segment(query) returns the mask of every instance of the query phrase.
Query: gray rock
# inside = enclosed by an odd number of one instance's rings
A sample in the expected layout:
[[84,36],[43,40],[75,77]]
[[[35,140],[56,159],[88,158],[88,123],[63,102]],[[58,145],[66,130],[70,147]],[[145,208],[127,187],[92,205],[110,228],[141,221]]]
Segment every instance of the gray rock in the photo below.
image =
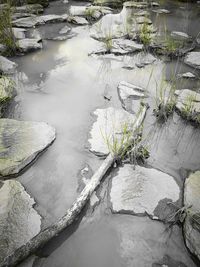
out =
[[68,22],[76,25],[88,25],[88,22],[85,18],[77,16],[69,16],[68,18]]
[[29,4],[21,6],[16,6],[13,8],[13,12],[16,13],[25,13],[38,14],[43,12],[44,10],[42,5],[38,4]]
[[6,77],[7,76],[2,76],[0,79],[0,115],[3,115],[5,108],[6,110],[7,105],[12,98],[13,98],[15,94],[14,83],[11,79]]
[[184,62],[189,65],[195,68],[200,69],[200,52],[190,52],[185,58]]
[[15,251],[16,249],[25,244],[36,235],[38,234],[40,230],[41,220],[40,216],[33,207],[35,203],[34,199],[29,196],[24,189],[22,185],[18,182],[14,180],[10,180],[0,183],[0,209],[1,213],[0,220],[0,237],[1,235],[0,244],[0,265],[3,261],[3,259]]
[[2,56],[0,56],[0,72],[2,72],[4,74],[12,74],[16,71],[17,65],[15,62],[13,62]]
[[71,28],[70,27],[66,25],[66,26],[63,27],[59,32],[59,34],[68,34],[71,30]]
[[19,18],[19,19],[13,21],[13,25],[17,27],[28,28],[30,28],[47,23],[50,23],[63,22],[67,21],[68,17],[68,15],[67,14],[61,15],[55,15],[51,14],[53,15],[34,16],[27,17],[23,18]]
[[193,79],[197,77],[192,73],[190,72],[185,72],[187,73],[178,74],[177,77],[180,78]]
[[73,16],[81,16],[94,19],[98,19],[103,15],[107,14],[111,14],[113,10],[108,7],[102,6],[71,6],[70,9],[70,15]]
[[22,28],[14,28],[13,26],[12,30],[15,38],[18,39],[24,39],[25,38],[25,34],[26,30]]
[[54,141],[55,137],[55,129],[47,124],[40,122],[34,122],[18,121],[10,119],[0,119],[0,176],[6,176],[16,174],[36,158],[38,154],[46,148]]
[[142,2],[137,1],[139,2],[135,1],[128,1],[124,3],[124,7],[129,8],[133,8],[144,9],[148,7],[148,3],[144,1],[143,2],[141,1]]
[[42,43],[40,39],[33,39],[25,38],[27,39],[22,39],[18,41],[18,46],[19,50],[23,53],[25,53],[37,50],[42,48]]
[[191,38],[190,37],[187,33],[176,31],[172,31],[171,34],[171,36],[176,38],[179,39],[187,40]]
[[151,10],[154,12],[160,14],[168,14],[171,12],[169,10],[165,9],[158,9],[154,10]]
[[188,114],[186,115],[192,115],[193,113],[200,114],[200,94],[194,91],[188,89],[184,89],[182,90],[176,90],[175,93],[176,97],[177,95],[177,100],[176,107],[180,112],[184,112],[184,110],[187,110]]
[[[114,213],[123,212],[132,214],[143,215],[149,214],[148,215],[155,219],[163,219],[163,214],[155,214],[155,211],[159,205],[161,201],[166,199],[168,203],[168,201],[175,202],[179,200],[180,189],[175,181],[171,176],[160,171],[154,169],[150,169],[138,166],[134,167],[133,165],[126,165],[120,168],[117,175],[113,177],[112,182],[110,194],[110,200],[112,205],[112,209]],[[165,206],[167,205],[165,202]]]
[[186,180],[185,183],[184,200],[184,204],[188,209],[186,218],[184,224],[184,235],[187,247],[188,247],[191,252],[191,253],[195,254],[198,258],[200,261],[200,171],[197,171],[189,176]]
[[99,156],[105,156],[109,154],[110,151],[111,153],[115,142],[120,143],[123,137],[124,137],[124,143],[126,138],[126,137],[123,136],[123,129],[125,125],[127,128],[127,130],[132,128],[131,127],[134,123],[136,119],[136,116],[127,112],[122,109],[117,109],[110,107],[106,109],[97,109],[94,113],[95,116],[97,116],[97,120],[94,123],[90,132],[91,137],[88,141],[90,145],[90,151]]

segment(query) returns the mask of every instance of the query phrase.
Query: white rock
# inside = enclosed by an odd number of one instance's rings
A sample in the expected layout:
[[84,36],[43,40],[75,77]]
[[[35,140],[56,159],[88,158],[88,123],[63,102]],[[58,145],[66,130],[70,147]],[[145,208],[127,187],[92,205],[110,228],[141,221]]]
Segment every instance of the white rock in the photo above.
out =
[[190,72],[185,72],[187,73],[178,74],[177,77],[181,78],[192,79],[197,77],[192,73]]
[[200,69],[200,52],[190,52],[190,54],[189,52],[185,58],[184,62],[189,65],[195,68]]
[[134,214],[143,215],[147,214],[153,218],[155,210],[159,204],[159,202],[166,199],[175,202],[179,200],[180,189],[175,181],[171,176],[160,171],[154,169],[150,169],[138,166],[134,167],[133,165],[126,165],[120,168],[117,175],[113,177],[111,189],[110,194],[110,199],[112,206],[113,212],[129,212]]

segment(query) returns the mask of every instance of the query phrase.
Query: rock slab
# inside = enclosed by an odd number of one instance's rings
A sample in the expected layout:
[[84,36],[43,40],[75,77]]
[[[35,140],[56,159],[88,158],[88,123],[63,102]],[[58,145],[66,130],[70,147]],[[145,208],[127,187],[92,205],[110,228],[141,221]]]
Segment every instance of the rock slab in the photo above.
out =
[[36,158],[36,156],[46,148],[54,141],[55,137],[55,129],[47,124],[42,122],[38,122],[18,121],[10,119],[0,119],[0,176],[7,176],[16,174]]

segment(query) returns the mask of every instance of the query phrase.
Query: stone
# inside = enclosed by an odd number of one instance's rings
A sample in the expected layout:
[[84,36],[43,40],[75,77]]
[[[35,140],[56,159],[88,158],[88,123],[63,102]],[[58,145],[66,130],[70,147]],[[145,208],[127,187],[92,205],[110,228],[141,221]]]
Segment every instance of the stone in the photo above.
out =
[[13,21],[13,26],[25,28],[30,28],[47,23],[52,23],[63,22],[67,21],[68,17],[68,15],[66,14],[60,15],[48,14],[50,15],[36,16],[32,16],[23,18],[19,18],[19,19]]
[[132,1],[128,1],[124,3],[123,6],[127,8],[133,8],[144,9],[148,7],[148,3],[144,1],[142,2]]
[[77,16],[69,16],[68,18],[68,22],[76,25],[88,25],[88,22],[85,18]]
[[185,72],[187,73],[178,74],[177,77],[179,78],[192,79],[196,78],[196,77],[193,73],[189,72]]
[[30,163],[46,148],[55,140],[55,129],[47,124],[42,122],[36,122],[20,121],[9,119],[0,119],[0,176],[7,176],[17,174],[25,167]]
[[187,33],[176,31],[172,31],[171,34],[172,37],[179,39],[187,40],[191,38],[190,37]]
[[[167,174],[162,172],[155,169],[146,168],[138,166],[134,166],[128,164],[123,167],[119,168],[117,175],[112,178],[112,183],[110,193],[110,200],[112,207],[112,211],[115,213],[126,213],[138,215],[148,215],[154,219],[166,219],[170,216],[170,211],[167,203],[170,202],[176,203],[179,199],[180,191],[179,187],[175,181],[174,178]],[[158,213],[156,211],[159,205],[162,205],[162,207]]]
[[187,54],[184,60],[184,63],[198,69],[200,69],[200,52],[191,52]]
[[184,205],[187,209],[188,207],[187,214],[187,215],[184,222],[184,235],[186,243],[187,246],[191,253],[195,254],[198,258],[200,261],[200,171],[196,171],[198,172],[193,173],[186,179],[184,189]]
[[0,56],[0,72],[4,74],[11,74],[15,73],[17,66],[18,65],[14,62],[2,56]]
[[15,95],[14,82],[9,78],[5,76],[2,76],[0,79],[0,115],[2,116],[7,106],[10,101],[14,96]]
[[177,97],[176,107],[181,113],[184,112],[185,109],[188,110],[188,115],[192,115],[194,112],[196,115],[200,114],[200,94],[194,91],[187,89],[183,89],[181,90],[177,90],[176,89],[175,94]]
[[14,28],[13,26],[12,30],[15,38],[18,39],[24,39],[25,38],[25,34],[26,30],[22,28]]
[[20,52],[25,53],[33,51],[40,49],[42,49],[42,43],[40,39],[33,39],[25,38],[27,39],[22,39],[18,41],[18,47],[20,51]]
[[25,13],[38,14],[43,12],[44,10],[42,5],[40,4],[28,4],[26,5],[18,6],[13,8],[13,12],[20,13]]
[[151,10],[154,12],[160,14],[168,14],[171,12],[169,10],[165,9],[158,9],[154,10]]
[[7,180],[9,181],[0,182],[0,237],[1,235],[0,244],[0,265],[4,259],[12,253],[18,248],[25,244],[40,232],[41,218],[37,211],[33,207],[35,203],[34,199],[28,195],[24,188],[18,181],[12,180]]
[[91,130],[90,133],[91,138],[88,140],[90,147],[90,151],[97,155],[98,156],[103,156],[103,157],[109,154],[110,150],[112,150],[113,142],[118,142],[119,144],[123,137],[123,129],[125,125],[127,129],[127,130],[131,129],[137,117],[132,114],[130,114],[122,109],[117,109],[110,107],[109,108],[103,109],[97,109],[94,113],[94,115],[98,117],[97,118],[93,125]]
[[71,31],[71,27],[70,27],[66,25],[66,26],[63,27],[59,32],[59,34],[67,34]]
[[123,6],[122,5],[122,0],[94,0],[93,4],[95,5],[106,6],[115,8]]

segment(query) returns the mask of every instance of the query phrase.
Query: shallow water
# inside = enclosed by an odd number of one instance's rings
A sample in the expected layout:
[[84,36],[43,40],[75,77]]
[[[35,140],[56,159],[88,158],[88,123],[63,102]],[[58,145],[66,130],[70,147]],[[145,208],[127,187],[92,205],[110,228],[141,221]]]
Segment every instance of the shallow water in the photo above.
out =
[[[145,88],[148,86],[151,108],[148,113],[145,122],[144,133],[150,152],[149,165],[168,173],[175,177],[178,184],[182,188],[184,179],[189,171],[198,169],[200,162],[200,130],[186,124],[176,115],[162,126],[155,123],[155,118],[152,114],[152,109],[155,105],[156,84],[161,82],[162,76],[168,80],[176,74],[191,71],[198,76],[199,72],[187,66],[180,61],[177,66],[177,61],[168,62],[157,58],[156,63],[141,69],[137,68],[130,70],[122,68],[125,62],[131,59],[126,56],[114,57],[89,57],[88,53],[92,51],[98,46],[98,42],[89,37],[90,26],[72,28],[78,35],[66,41],[45,41],[43,50],[15,59],[19,66],[15,79],[19,86],[18,96],[8,116],[24,120],[44,121],[54,126],[57,131],[57,138],[53,145],[29,168],[18,179],[35,199],[37,203],[36,208],[43,218],[42,224],[43,228],[59,219],[71,205],[78,195],[78,189],[81,182],[79,176],[80,171],[88,164],[94,173],[102,161],[88,151],[88,134],[93,121],[92,113],[96,108],[112,106],[117,107],[121,106],[117,91],[117,86],[120,81],[124,80]],[[181,229],[175,226],[168,238],[164,234],[166,229],[163,223],[153,222],[148,218],[139,218],[132,216],[111,214],[106,195],[103,202],[97,210],[95,214],[83,215],[83,220],[64,232],[40,251],[40,256],[48,258],[36,260],[33,266],[66,267],[103,267],[134,266],[140,267],[151,266],[157,266],[162,258],[168,255],[173,259],[167,263],[169,267],[182,266],[195,266],[184,245]],[[198,34],[198,25],[200,25],[199,10],[192,5],[180,4],[186,8],[177,8],[175,12],[173,4],[170,0],[165,7],[173,12],[171,14],[158,16],[152,13],[153,20],[161,26],[167,25],[169,30],[185,31],[194,37]],[[59,1],[51,3],[50,7],[44,12],[47,14],[68,12],[68,5],[63,9]],[[48,33],[55,34],[64,24],[43,26],[39,30],[43,36]],[[194,90],[199,89],[198,81],[183,80],[178,84],[177,88],[190,88]],[[103,97],[106,87],[112,97],[110,102],[106,101]],[[131,60],[136,60],[142,55],[135,55]],[[102,187],[110,188],[106,181]],[[81,4],[71,0],[70,4]],[[153,71],[153,78],[149,80]]]

